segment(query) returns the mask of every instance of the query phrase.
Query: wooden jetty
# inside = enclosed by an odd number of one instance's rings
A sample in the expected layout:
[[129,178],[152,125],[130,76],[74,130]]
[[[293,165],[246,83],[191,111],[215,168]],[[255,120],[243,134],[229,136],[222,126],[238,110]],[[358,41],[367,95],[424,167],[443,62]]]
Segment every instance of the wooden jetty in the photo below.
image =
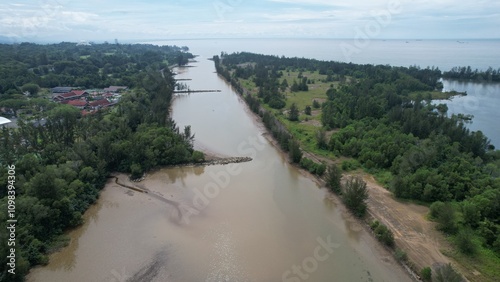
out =
[[221,92],[221,90],[177,90],[172,93],[177,94],[183,94],[196,93],[200,93],[217,92]]

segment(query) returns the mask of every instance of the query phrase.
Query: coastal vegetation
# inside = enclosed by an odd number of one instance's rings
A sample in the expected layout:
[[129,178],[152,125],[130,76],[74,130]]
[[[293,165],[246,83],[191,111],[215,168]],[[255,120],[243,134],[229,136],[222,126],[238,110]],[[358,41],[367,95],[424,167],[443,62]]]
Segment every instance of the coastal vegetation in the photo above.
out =
[[[129,173],[134,178],[140,178],[145,171],[161,166],[203,161],[203,154],[193,150],[192,143],[194,137],[188,125],[181,131],[169,117],[169,109],[176,82],[167,66],[173,63],[185,63],[178,57],[191,58],[191,54],[183,52],[177,47],[158,47],[150,45],[107,45],[77,46],[71,42],[53,45],[22,44],[18,45],[0,45],[0,102],[4,108],[14,108],[14,114],[17,119],[17,127],[10,128],[2,127],[0,134],[0,192],[1,222],[7,222],[8,206],[15,202],[16,236],[14,245],[0,244],[0,281],[22,281],[30,266],[48,263],[48,254],[67,242],[64,231],[82,224],[82,214],[96,201],[111,171]],[[125,85],[131,88],[116,106],[83,116],[74,106],[55,103],[45,97],[46,87],[74,85],[85,87],[99,87],[113,84]],[[15,247],[15,275],[7,273],[10,250]],[[9,234],[0,232],[0,240],[7,243]],[[8,174],[8,166],[15,173]],[[21,91],[30,91],[26,96]]]
[[496,69],[491,68],[491,67],[484,71],[481,71],[477,69],[474,70],[469,66],[465,67],[454,67],[449,71],[443,72],[443,78],[462,80],[472,81],[477,82],[500,82],[500,69]]
[[[471,117],[463,115],[449,115],[446,105],[437,105],[431,100],[443,97],[432,93],[441,93],[442,85],[439,78],[447,76],[435,68],[376,66],[261,55],[243,52],[214,57],[217,71],[243,96],[252,111],[261,116],[264,123],[285,151],[293,149],[292,162],[300,163],[299,150],[340,163],[345,171],[361,169],[372,174],[398,198],[413,201],[431,206],[430,220],[436,220],[439,228],[456,248],[456,252],[448,254],[466,266],[471,260],[486,280],[498,276],[500,261],[500,154],[481,131],[471,131],[466,127]],[[344,194],[337,167],[331,167],[326,174],[327,184],[334,193]],[[379,238],[390,238],[384,227],[375,226],[374,230]],[[347,202],[354,214],[363,215],[362,208],[354,208]],[[300,165],[309,170],[312,160],[307,160]],[[443,268],[437,272],[436,278],[446,272]],[[318,110],[319,103],[321,110],[306,111],[307,106]],[[390,246],[391,239],[381,239]],[[303,82],[308,86],[298,88]]]

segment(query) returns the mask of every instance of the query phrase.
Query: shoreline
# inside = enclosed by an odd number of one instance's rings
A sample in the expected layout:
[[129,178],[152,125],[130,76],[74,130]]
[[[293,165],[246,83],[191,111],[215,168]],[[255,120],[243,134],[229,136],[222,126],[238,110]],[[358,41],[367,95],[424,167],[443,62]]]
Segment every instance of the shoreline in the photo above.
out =
[[[380,248],[389,253],[394,261],[411,280],[416,281],[422,281],[416,271],[410,267],[410,266],[399,261],[395,257],[395,251],[382,244],[375,236],[370,227],[369,217],[373,219],[371,212],[365,219],[360,219],[354,216],[347,208],[344,204],[340,196],[330,192],[326,186],[326,182],[322,177],[312,174],[298,165],[291,162],[289,154],[280,147],[277,140],[272,135],[262,122],[261,117],[252,111],[240,93],[222,76],[219,73],[218,76],[237,94],[239,101],[244,103],[244,109],[252,118],[252,119],[259,128],[264,131],[262,135],[278,151],[281,156],[287,160],[288,164],[295,167],[299,171],[301,175],[309,179],[315,183],[319,189],[327,189],[328,200],[332,201],[340,207],[345,220],[357,223],[374,241],[375,246],[372,247],[382,255]],[[329,164],[335,162],[316,155],[307,151],[303,151],[303,155],[311,159],[318,161],[325,161]],[[252,93],[247,89],[243,87],[242,88],[245,93]],[[346,174],[346,176],[352,176],[352,174]]]

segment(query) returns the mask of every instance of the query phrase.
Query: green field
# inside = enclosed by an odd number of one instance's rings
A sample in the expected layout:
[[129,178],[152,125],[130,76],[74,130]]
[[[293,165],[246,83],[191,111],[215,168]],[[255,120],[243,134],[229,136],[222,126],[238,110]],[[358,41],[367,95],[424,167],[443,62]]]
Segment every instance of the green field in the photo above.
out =
[[[475,277],[467,277],[473,281],[497,281],[498,277],[500,277],[500,258],[491,250],[479,246],[476,254],[472,256],[465,255],[457,250],[442,250],[442,253],[447,256],[452,258],[458,262],[462,270],[467,270],[463,272],[472,273],[476,273]],[[475,242],[479,245],[481,243]],[[478,240],[476,237],[476,241]]]
[[[289,87],[285,92],[286,100],[286,107],[280,110],[273,109],[265,104],[261,104],[265,109],[275,114],[275,115],[301,143],[301,147],[307,151],[311,152],[324,157],[334,158],[335,156],[331,151],[317,149],[315,138],[317,132],[321,127],[321,109],[316,109],[312,108],[312,115],[307,115],[303,112],[306,106],[312,106],[315,99],[321,103],[327,99],[326,91],[332,86],[337,86],[339,82],[325,82],[327,75],[320,75],[318,71],[313,72],[303,72],[302,75],[308,78],[312,83],[308,84],[309,90],[305,91],[291,92]],[[294,102],[300,110],[300,122],[292,122],[287,119],[286,112]],[[299,83],[299,71],[285,71],[279,81],[281,83],[286,79],[290,87],[296,79]],[[251,77],[248,79],[241,79],[240,82],[243,87],[255,95],[257,94],[257,88]]]

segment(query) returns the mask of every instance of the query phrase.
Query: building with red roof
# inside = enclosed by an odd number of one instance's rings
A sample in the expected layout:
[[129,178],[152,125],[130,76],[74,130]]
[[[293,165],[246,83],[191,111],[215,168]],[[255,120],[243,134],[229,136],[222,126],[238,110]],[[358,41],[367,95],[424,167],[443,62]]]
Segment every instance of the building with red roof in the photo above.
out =
[[107,99],[102,99],[100,100],[96,100],[89,103],[89,107],[93,109],[99,109],[108,107],[112,105]]
[[69,100],[71,101],[67,101],[67,104],[78,108],[81,109],[85,108],[87,105],[87,101],[83,100]]
[[55,100],[57,101],[74,100],[83,98],[88,97],[89,93],[84,90],[73,90],[73,91],[59,95],[55,96],[54,99]]

